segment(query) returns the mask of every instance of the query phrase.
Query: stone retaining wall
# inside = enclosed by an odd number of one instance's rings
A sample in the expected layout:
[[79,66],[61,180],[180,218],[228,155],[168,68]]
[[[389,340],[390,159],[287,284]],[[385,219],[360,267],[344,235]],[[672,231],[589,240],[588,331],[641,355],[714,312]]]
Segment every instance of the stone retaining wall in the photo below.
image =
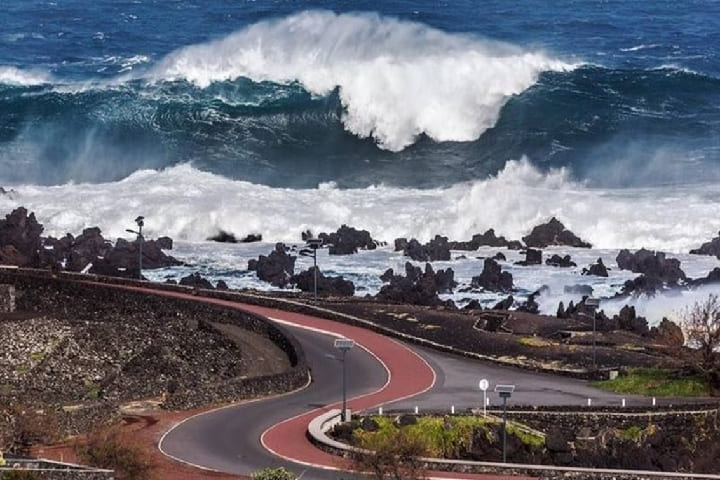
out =
[[[57,275],[46,271],[36,271],[0,270],[0,284],[13,285],[18,292],[17,307],[24,310],[43,312],[63,312],[70,315],[77,308],[87,309],[82,314],[91,314],[94,307],[100,313],[110,305],[116,305],[120,311],[128,305],[141,305],[149,312],[168,312],[201,322],[231,323],[266,337],[287,354],[291,367],[280,374],[251,378],[239,378],[222,382],[208,382],[199,389],[192,392],[178,392],[167,397],[165,404],[168,408],[185,409],[215,403],[222,403],[247,398],[288,391],[305,385],[308,378],[308,367],[301,347],[295,338],[281,327],[268,322],[261,316],[231,308],[200,302],[125,290],[115,287],[113,283],[132,285],[136,282],[110,282],[106,285],[82,283],[76,279],[92,280],[92,276]],[[82,305],[72,303],[66,299],[83,298]]]
[[4,472],[28,472],[35,478],[46,480],[113,480],[115,477],[113,470],[100,469],[73,464],[42,459],[7,459],[6,467],[0,467],[0,478],[3,478]]

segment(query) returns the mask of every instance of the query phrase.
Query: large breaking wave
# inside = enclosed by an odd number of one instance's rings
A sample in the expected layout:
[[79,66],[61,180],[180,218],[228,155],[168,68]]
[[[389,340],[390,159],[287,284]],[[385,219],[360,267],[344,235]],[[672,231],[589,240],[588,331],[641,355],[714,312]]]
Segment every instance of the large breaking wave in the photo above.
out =
[[344,110],[343,121],[347,130],[362,138],[373,137],[382,148],[398,151],[413,143],[421,133],[437,141],[471,141],[495,124],[501,108],[510,96],[519,94],[534,84],[542,71],[572,69],[571,65],[538,52],[524,51],[516,47],[457,34],[449,34],[423,25],[370,14],[337,14],[329,12],[312,11],[298,14],[280,20],[260,22],[218,41],[188,47],[172,53],[153,69],[151,75],[162,80],[184,79],[205,88],[213,82],[234,80],[240,77],[279,83],[299,82],[314,95],[326,96],[337,87]]
[[[670,66],[647,69],[615,69],[563,61],[541,52],[461,34],[449,34],[424,25],[371,14],[341,14],[313,11],[251,25],[216,41],[180,48],[156,62],[144,54],[111,57],[125,72],[113,78],[70,80],[33,68],[0,67],[0,184],[25,183],[56,184],[121,180],[136,171],[189,163],[198,169],[233,179],[276,187],[313,188],[324,182],[334,182],[340,189],[381,185],[432,188],[481,179],[500,171],[508,160],[526,155],[541,169],[568,167],[574,178],[588,180],[596,186],[638,186],[720,180],[717,133],[720,79]],[[111,59],[101,59],[100,69]]]

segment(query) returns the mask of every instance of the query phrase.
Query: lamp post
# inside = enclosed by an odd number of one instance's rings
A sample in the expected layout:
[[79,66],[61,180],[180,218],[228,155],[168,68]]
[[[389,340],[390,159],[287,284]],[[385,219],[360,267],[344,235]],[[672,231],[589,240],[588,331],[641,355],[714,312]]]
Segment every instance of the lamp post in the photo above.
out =
[[130,229],[126,229],[127,232],[132,233],[137,235],[138,247],[139,252],[138,257],[138,278],[142,280],[142,254],[143,240],[142,229],[144,225],[144,216],[139,216],[134,220],[138,227],[137,231]]
[[347,393],[346,386],[347,382],[346,363],[346,353],[353,348],[355,344],[354,340],[345,338],[339,338],[334,340],[334,348],[341,350],[342,355],[340,360],[342,364],[342,413],[341,417],[343,422],[349,421],[347,414]]
[[[596,370],[597,366],[596,359],[596,318],[595,311],[600,303],[599,299],[591,297],[587,297],[585,300],[585,306],[590,308],[591,313],[593,330],[592,337],[592,362],[593,370]],[[582,313],[582,315],[588,316],[588,313]]]
[[313,287],[314,301],[317,301],[317,252],[318,248],[322,245],[323,241],[321,239],[311,238],[306,240],[307,246],[309,248],[304,248],[299,251],[301,256],[306,256],[313,258],[314,289]]
[[503,424],[502,428],[503,450],[503,463],[506,463],[506,439],[507,435],[506,424],[506,407],[507,399],[510,398],[515,388],[515,385],[496,385],[494,390],[503,400]]

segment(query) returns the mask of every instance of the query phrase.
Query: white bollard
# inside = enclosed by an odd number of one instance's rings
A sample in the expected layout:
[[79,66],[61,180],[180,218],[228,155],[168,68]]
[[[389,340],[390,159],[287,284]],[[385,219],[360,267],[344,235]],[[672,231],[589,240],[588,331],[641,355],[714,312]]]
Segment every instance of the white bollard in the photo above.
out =
[[486,405],[489,406],[490,406],[490,398],[486,398]]
[[383,415],[383,409],[381,405],[378,409],[378,415]]
[[454,415],[455,413],[455,407],[453,404],[451,407],[451,414]]
[[587,401],[587,406],[590,407],[592,403],[592,402],[591,398],[588,398]]
[[624,408],[626,405],[626,400],[624,397],[622,400],[622,407]]
[[656,405],[656,399],[654,396],[652,399],[652,406],[655,407]]
[[417,415],[419,412],[419,406],[415,406],[414,411],[415,414]]

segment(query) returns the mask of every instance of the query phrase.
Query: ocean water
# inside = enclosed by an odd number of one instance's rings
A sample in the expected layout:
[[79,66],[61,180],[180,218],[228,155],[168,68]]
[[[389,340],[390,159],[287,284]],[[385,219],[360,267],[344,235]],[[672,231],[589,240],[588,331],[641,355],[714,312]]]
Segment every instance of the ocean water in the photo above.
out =
[[[333,231],[342,223],[369,230],[375,238],[390,242],[401,235],[426,240],[439,233],[461,241],[489,228],[516,239],[553,215],[611,259],[616,249],[646,247],[681,254],[685,269],[707,273],[716,261],[684,255],[720,230],[720,34],[719,2],[523,0],[513,2],[307,1],[135,0],[61,1],[5,0],[0,16],[0,184],[12,193],[0,196],[0,211],[22,204],[35,211],[48,233],[59,235],[97,224],[110,237],[123,236],[137,214],[146,216],[148,235],[169,235],[183,243],[180,256],[205,259],[196,266],[208,270],[226,247],[203,242],[222,228],[239,236],[260,232],[266,241],[298,242],[301,230]],[[386,250],[379,258],[365,255],[331,264],[337,271],[365,275],[363,290],[377,289],[376,273],[399,260]],[[253,278],[234,263],[207,273],[241,279],[250,285]],[[521,286],[528,291],[551,272],[537,268]]]

